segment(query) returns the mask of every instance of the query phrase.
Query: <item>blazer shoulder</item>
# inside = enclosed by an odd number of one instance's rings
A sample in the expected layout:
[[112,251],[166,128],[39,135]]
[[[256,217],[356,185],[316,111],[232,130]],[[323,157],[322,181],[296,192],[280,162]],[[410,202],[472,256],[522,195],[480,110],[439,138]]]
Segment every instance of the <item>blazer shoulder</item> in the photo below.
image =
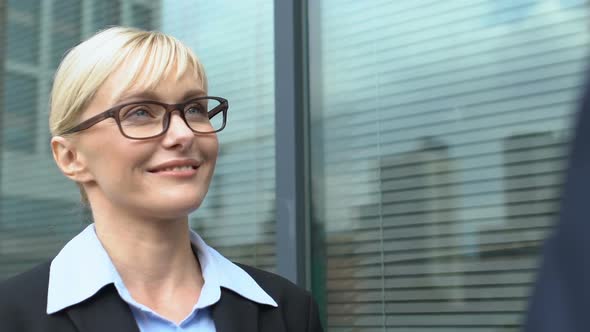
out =
[[306,289],[301,288],[282,276],[250,266],[241,264],[236,264],[249,274],[275,301],[280,302],[287,300],[301,300],[306,301],[311,295]]
[[0,330],[30,331],[34,325],[47,317],[46,310],[50,262],[45,262],[25,272],[0,282]]
[[34,299],[45,300],[46,303],[49,275],[50,261],[35,266],[31,269],[10,278],[1,282],[0,283],[0,294],[3,294],[0,298],[0,305],[4,305],[6,301],[13,305],[26,301],[30,306],[30,301]]
[[320,321],[318,307],[310,292],[296,285],[287,279],[279,275],[246,265],[240,264],[236,264],[250,275],[260,286],[265,291],[278,303],[278,311],[282,313],[283,320],[290,331],[298,331],[319,332],[323,331]]

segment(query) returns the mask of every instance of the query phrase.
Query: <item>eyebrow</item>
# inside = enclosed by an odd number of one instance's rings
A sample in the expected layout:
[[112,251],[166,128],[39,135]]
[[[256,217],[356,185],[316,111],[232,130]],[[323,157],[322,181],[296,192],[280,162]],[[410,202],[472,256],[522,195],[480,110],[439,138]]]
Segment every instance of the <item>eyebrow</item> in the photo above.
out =
[[[130,100],[128,99],[147,100],[152,100],[156,101],[161,99],[161,96],[150,90],[143,90],[145,91],[123,93],[115,100],[114,104],[116,105],[125,102]],[[205,91],[199,89],[190,90],[185,92],[180,101],[184,101],[192,97],[198,97],[206,95]]]

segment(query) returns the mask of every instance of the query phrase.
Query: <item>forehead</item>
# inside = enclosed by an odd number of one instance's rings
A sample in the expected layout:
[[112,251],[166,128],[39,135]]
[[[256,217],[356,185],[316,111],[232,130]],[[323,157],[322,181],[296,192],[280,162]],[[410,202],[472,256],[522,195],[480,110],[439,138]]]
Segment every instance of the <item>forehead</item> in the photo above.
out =
[[188,93],[202,94],[206,94],[203,80],[196,69],[191,64],[182,66],[176,62],[170,63],[168,67],[159,68],[155,68],[148,63],[133,64],[125,61],[111,74],[97,92],[97,97],[106,102],[112,105],[133,99],[155,99],[163,101],[172,101],[176,102]]

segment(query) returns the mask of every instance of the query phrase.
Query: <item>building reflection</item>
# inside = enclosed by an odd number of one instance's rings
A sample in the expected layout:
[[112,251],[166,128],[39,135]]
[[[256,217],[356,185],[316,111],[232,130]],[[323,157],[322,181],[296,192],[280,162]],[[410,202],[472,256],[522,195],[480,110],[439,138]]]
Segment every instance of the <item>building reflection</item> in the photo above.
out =
[[[466,186],[463,175],[467,171],[451,156],[450,147],[439,138],[429,137],[421,139],[416,150],[381,157],[376,160],[376,174],[374,202],[358,208],[357,223],[349,229],[327,233],[327,265],[326,276],[328,325],[366,327],[387,325],[392,328],[406,326],[466,326],[473,324],[475,315],[500,331],[513,331],[518,324],[528,296],[525,286],[530,284],[536,267],[539,247],[552,223],[557,211],[557,200],[563,160],[564,141],[551,132],[509,136],[501,141],[501,164],[485,166],[504,175],[492,177],[495,186],[488,186],[488,179],[476,179]],[[424,317],[431,317],[424,323]]]

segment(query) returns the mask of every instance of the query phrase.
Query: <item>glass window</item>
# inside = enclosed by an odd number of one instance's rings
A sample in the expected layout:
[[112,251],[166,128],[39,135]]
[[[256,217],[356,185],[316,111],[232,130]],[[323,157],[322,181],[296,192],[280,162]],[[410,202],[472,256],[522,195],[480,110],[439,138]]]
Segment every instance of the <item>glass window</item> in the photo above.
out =
[[95,31],[104,29],[114,25],[119,25],[121,22],[121,5],[119,0],[94,0],[94,4],[92,13],[93,17],[93,28]]
[[2,139],[3,148],[16,151],[29,152],[35,151],[35,147],[37,134],[36,130],[37,126],[37,80],[24,75],[7,72],[3,78],[5,91],[4,95]]
[[66,52],[80,41],[81,35],[81,23],[82,19],[81,12],[81,2],[78,0],[61,0],[53,2],[52,36],[51,41],[52,53],[51,65],[56,69]]
[[40,0],[8,0],[7,23],[7,44],[5,49],[7,50],[7,59],[25,64],[38,64],[40,32],[39,26],[40,16]]
[[152,9],[144,5],[136,4],[132,4],[132,25],[146,30],[150,30],[154,29],[153,23],[154,17],[153,19]]
[[480,1],[468,4],[462,1],[372,2],[324,0],[310,5],[310,33],[315,44],[310,44],[311,139],[313,194],[313,262],[314,288],[320,295],[329,331],[518,331],[538,262],[539,249],[556,216],[572,112],[577,108],[579,89],[584,80],[590,36],[587,29],[589,9],[579,1]]

